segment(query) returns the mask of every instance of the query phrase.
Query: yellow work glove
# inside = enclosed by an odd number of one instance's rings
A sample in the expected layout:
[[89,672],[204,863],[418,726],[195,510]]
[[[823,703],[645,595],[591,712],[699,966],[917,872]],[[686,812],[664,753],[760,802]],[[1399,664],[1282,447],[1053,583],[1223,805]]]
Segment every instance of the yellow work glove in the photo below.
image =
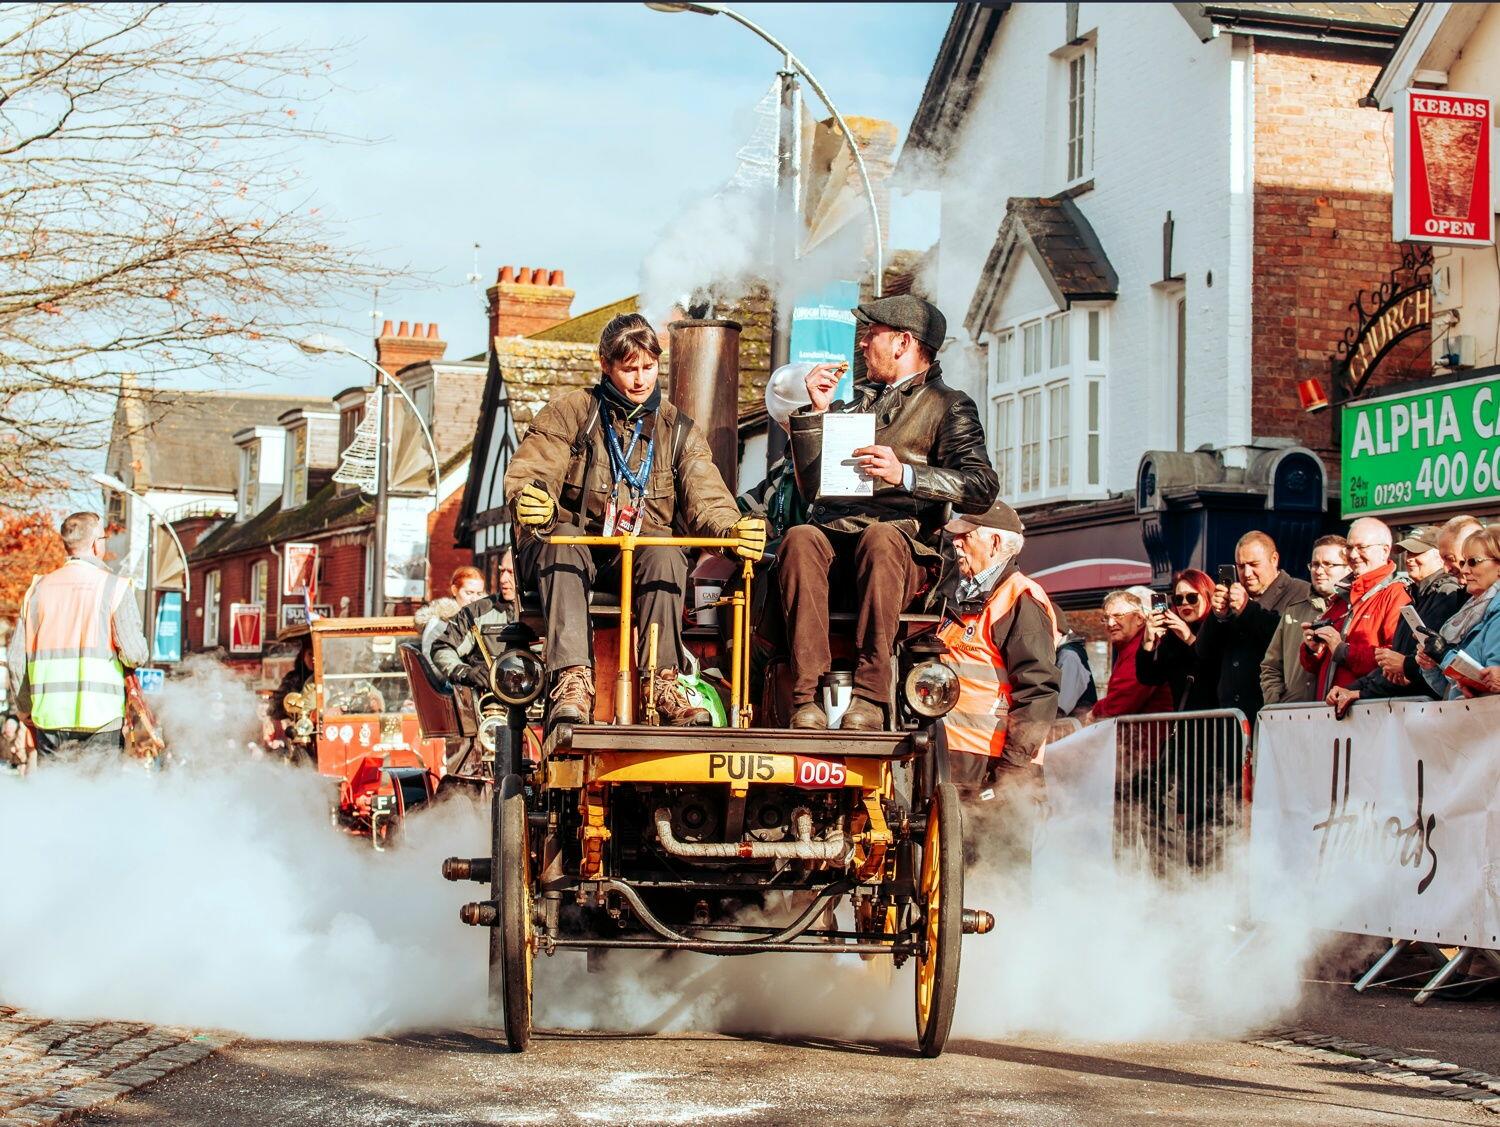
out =
[[735,553],[742,558],[751,561],[759,561],[764,556],[767,536],[767,527],[764,518],[757,516],[744,516],[733,526],[733,532],[738,541],[734,548]]
[[553,523],[556,511],[556,503],[550,494],[538,485],[526,485],[517,496],[515,506],[516,518],[521,524],[534,527],[543,527]]

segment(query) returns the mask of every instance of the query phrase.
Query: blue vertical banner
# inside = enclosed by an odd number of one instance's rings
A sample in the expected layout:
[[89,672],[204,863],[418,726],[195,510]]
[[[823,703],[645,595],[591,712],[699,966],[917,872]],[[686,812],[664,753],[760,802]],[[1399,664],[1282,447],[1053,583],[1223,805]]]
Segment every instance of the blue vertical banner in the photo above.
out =
[[175,591],[164,591],[159,594],[154,625],[152,647],[152,661],[180,662],[182,658],[182,593]]
[[858,283],[849,281],[833,281],[817,291],[799,296],[793,306],[789,355],[790,362],[828,363],[844,362],[850,365],[834,394],[837,399],[849,399],[852,395],[856,322],[852,310],[860,301]]

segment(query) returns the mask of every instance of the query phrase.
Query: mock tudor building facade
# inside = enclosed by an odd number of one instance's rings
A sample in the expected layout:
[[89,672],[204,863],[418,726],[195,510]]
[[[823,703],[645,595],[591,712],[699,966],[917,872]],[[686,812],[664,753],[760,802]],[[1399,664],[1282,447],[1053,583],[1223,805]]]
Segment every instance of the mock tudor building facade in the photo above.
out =
[[[924,288],[950,319],[944,372],[981,404],[1004,497],[1022,510],[1030,530],[1025,565],[1065,606],[1096,606],[1100,590],[1127,582],[1164,581],[1172,569],[1226,562],[1240,531],[1263,526],[1284,540],[1284,562],[1297,569],[1327,521],[1325,479],[1337,475],[1328,416],[1307,416],[1298,405],[1298,382],[1328,377],[1331,352],[1353,319],[1349,303],[1387,278],[1402,256],[1390,235],[1389,122],[1360,103],[1414,4],[1143,4],[958,4],[902,152],[898,180],[941,190],[941,238]],[[1384,377],[1427,364],[1426,339],[1387,361]]]

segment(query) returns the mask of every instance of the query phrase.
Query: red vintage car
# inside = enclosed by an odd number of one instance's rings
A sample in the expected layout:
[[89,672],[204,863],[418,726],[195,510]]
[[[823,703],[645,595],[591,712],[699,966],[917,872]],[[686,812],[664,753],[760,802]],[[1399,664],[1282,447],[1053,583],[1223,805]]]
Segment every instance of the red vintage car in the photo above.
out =
[[318,771],[340,783],[333,821],[351,833],[369,837],[376,848],[383,848],[407,812],[433,797],[446,776],[447,742],[441,737],[422,737],[413,690],[401,646],[415,647],[419,635],[411,617],[320,619],[311,625],[313,675],[301,693],[289,695],[283,704],[292,721],[288,735],[314,752]]

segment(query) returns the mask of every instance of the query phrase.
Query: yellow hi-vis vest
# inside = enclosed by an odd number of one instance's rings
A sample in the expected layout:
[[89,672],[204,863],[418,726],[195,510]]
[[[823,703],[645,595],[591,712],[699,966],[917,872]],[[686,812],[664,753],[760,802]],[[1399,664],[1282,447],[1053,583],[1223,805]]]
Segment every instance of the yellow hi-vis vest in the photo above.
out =
[[950,651],[941,659],[957,672],[960,688],[959,701],[944,719],[948,749],[995,758],[1003,756],[1012,691],[1002,654],[993,646],[993,624],[1011,613],[1021,595],[1028,594],[1044,608],[1056,634],[1056,618],[1050,600],[1039,584],[1015,570],[992,590],[978,612],[946,623],[937,634]]
[[113,645],[112,615],[129,590],[129,582],[103,568],[81,561],[70,561],[62,567],[34,580],[23,601],[21,616],[26,632],[27,681],[29,686],[31,721],[35,727],[47,730],[97,730],[122,721],[125,713],[125,675]]

